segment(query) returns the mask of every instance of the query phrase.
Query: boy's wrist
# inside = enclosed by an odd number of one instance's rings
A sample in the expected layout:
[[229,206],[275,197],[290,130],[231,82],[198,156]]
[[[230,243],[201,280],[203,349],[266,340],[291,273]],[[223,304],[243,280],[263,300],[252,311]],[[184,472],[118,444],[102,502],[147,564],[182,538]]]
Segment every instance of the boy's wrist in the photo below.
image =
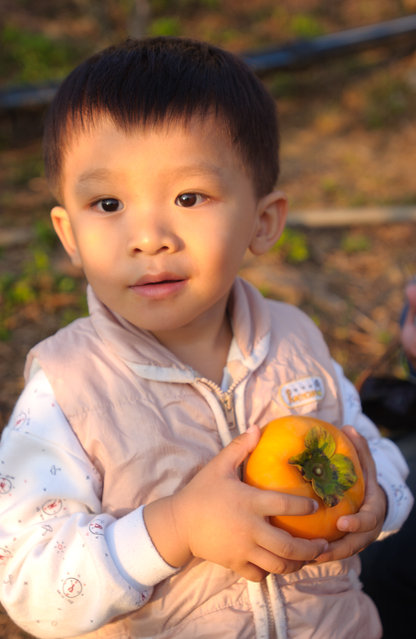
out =
[[163,559],[173,567],[180,567],[187,563],[192,557],[189,547],[178,530],[177,519],[175,512],[175,507],[176,497],[172,496],[157,500],[145,506],[143,512],[144,521],[149,535],[155,547]]

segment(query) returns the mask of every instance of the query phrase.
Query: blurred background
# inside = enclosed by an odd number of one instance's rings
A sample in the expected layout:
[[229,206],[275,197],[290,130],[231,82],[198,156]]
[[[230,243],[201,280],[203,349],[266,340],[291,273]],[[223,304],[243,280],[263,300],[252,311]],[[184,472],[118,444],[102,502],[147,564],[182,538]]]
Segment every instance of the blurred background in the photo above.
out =
[[[335,358],[343,365],[348,376],[356,382],[367,369],[386,370],[400,377],[405,375],[397,339],[404,284],[415,273],[416,217],[416,32],[348,48],[341,56],[339,49],[322,57],[307,44],[328,42],[328,36],[357,30],[365,40],[367,27],[404,19],[415,20],[416,0],[151,0],[0,0],[0,430],[5,424],[22,386],[24,356],[32,345],[86,311],[83,275],[72,268],[55,239],[48,217],[53,202],[43,177],[41,145],[42,122],[47,104],[58,83],[77,63],[98,49],[131,36],[160,35],[193,37],[210,41],[258,63],[257,54],[265,50],[283,53],[266,73],[259,72],[277,101],[281,124],[281,187],[288,194],[291,210],[288,227],[275,249],[256,262],[248,258],[241,272],[266,295],[299,305],[314,318],[326,337]],[[19,639],[23,634],[0,612],[0,637]],[[288,52],[300,53],[296,61],[288,62]]]
[[[401,361],[395,345],[404,284],[414,272],[416,185],[415,175],[416,119],[416,0],[228,0],[36,0],[0,0],[0,427],[4,425],[22,385],[21,373],[25,354],[33,344],[86,310],[82,275],[71,268],[53,235],[48,214],[53,202],[43,177],[41,153],[42,122],[47,104],[59,81],[82,59],[101,48],[131,36],[154,35],[181,35],[204,39],[240,54],[259,67],[262,78],[277,100],[281,124],[281,187],[289,196],[291,211],[288,228],[274,251],[255,263],[248,259],[243,271],[265,294],[300,305],[318,322],[334,353],[353,381],[390,348],[389,368],[401,376]],[[369,42],[368,27],[398,24],[403,31],[406,16],[414,31],[400,36]],[[343,51],[329,37],[356,33],[356,44]],[[277,52],[275,65],[263,74],[260,52]],[[319,57],[309,43],[328,43],[329,54]],[[287,52],[300,54],[293,62]]]
[[[277,100],[281,123],[282,188],[288,193],[291,209],[289,226],[275,250],[257,263],[248,260],[243,272],[266,294],[301,305],[319,324],[338,359],[352,379],[379,360],[390,344],[393,355],[404,284],[414,271],[414,217],[416,202],[415,162],[416,134],[416,29],[406,35],[359,46],[369,36],[365,28],[401,23],[406,16],[415,26],[416,0],[343,1],[323,0],[272,1],[268,0],[62,0],[58,3],[47,0],[0,0],[0,425],[4,423],[20,389],[23,357],[32,344],[85,311],[84,284],[80,273],[73,271],[57,244],[48,218],[52,201],[42,174],[41,141],[43,115],[55,87],[74,65],[98,49],[133,35],[181,35],[205,39],[242,55],[262,69],[258,53],[275,51],[276,64],[261,76]],[[325,42],[331,34],[341,35],[358,32],[358,43],[340,55],[335,43],[334,53],[321,58],[303,43]],[[287,62],[287,52],[301,52],[296,62]],[[400,374],[400,358],[388,364]]]

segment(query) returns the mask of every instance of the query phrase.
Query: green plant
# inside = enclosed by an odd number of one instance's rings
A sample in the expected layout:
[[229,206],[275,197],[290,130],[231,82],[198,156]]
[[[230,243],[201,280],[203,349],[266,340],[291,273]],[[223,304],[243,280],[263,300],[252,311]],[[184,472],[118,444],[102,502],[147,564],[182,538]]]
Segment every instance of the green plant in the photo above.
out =
[[293,74],[282,73],[278,73],[270,78],[265,80],[267,86],[269,90],[275,98],[279,99],[286,98],[290,98],[295,97],[299,89],[297,81]]
[[35,241],[36,244],[45,248],[50,248],[56,245],[58,241],[57,236],[52,226],[51,222],[42,220],[37,220],[34,225]]
[[15,188],[25,187],[32,178],[40,176],[43,172],[43,161],[40,153],[32,154],[29,153],[26,157],[22,158],[20,162],[12,167],[10,173],[10,184]]
[[64,311],[71,320],[85,313],[86,302],[84,293],[79,281],[55,270],[51,264],[49,253],[49,247],[51,240],[51,230],[47,224],[39,223],[36,227],[35,238],[32,245],[28,247],[28,256],[18,272],[4,272],[0,277],[0,340],[6,340],[12,337],[14,328],[29,311],[29,316],[40,313],[45,305],[51,309],[64,307]]
[[167,17],[161,17],[154,20],[152,22],[149,29],[149,34],[152,36],[179,36],[181,33],[181,25],[179,19],[175,17],[165,16]]
[[409,85],[407,81],[400,77],[395,76],[387,72],[376,78],[367,91],[366,102],[364,110],[364,121],[369,128],[380,128],[384,126],[395,124],[399,118],[408,112],[413,114],[414,98],[414,92]]
[[76,280],[73,278],[68,276],[64,276],[60,278],[57,278],[57,289],[59,292],[68,293],[73,292],[76,288]]
[[297,38],[313,38],[325,33],[325,30],[320,21],[310,14],[304,13],[299,13],[290,18],[289,27],[293,35]]
[[279,253],[283,256],[285,260],[291,263],[301,263],[309,259],[310,254],[306,234],[293,228],[286,228],[281,237],[275,245],[273,249],[274,251]]
[[266,283],[263,283],[257,287],[262,296],[267,298],[271,296],[271,290],[270,286]]
[[7,79],[7,83],[34,83],[64,76],[84,54],[84,50],[77,47],[72,42],[55,40],[42,33],[28,30],[18,26],[10,22],[5,24],[0,31],[0,45],[2,52],[0,63],[0,76]]
[[327,197],[332,197],[338,193],[339,189],[339,184],[337,179],[331,176],[324,176],[321,181],[321,186],[322,190]]
[[153,14],[162,15],[172,13],[178,14],[182,13],[187,14],[190,12],[195,12],[199,10],[217,10],[220,8],[221,4],[220,0],[149,0],[150,7]]
[[351,254],[363,252],[370,250],[371,246],[371,239],[367,235],[360,233],[347,233],[342,236],[341,242],[341,247],[347,254]]

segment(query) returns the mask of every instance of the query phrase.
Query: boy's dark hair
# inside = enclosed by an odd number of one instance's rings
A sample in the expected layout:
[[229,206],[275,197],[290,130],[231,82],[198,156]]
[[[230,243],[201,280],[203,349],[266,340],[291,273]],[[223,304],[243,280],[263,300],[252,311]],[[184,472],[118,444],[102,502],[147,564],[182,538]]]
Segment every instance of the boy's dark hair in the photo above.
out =
[[194,115],[202,117],[213,113],[225,128],[233,145],[239,151],[259,197],[273,190],[278,176],[278,128],[275,103],[260,81],[242,60],[234,55],[209,44],[188,39],[156,37],[139,41],[129,40],[119,46],[110,47],[91,57],[75,68],[61,85],[52,103],[45,123],[44,152],[46,176],[54,193],[59,197],[63,158],[74,133],[92,124],[103,115],[109,115],[121,130],[128,131],[138,126],[189,120]]

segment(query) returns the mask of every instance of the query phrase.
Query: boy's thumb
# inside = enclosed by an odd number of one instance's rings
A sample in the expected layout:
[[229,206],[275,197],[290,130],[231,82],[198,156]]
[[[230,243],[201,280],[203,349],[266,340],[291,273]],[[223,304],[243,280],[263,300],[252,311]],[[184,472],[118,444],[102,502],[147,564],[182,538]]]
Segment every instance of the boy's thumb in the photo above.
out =
[[254,449],[259,441],[261,433],[260,428],[256,425],[251,425],[245,433],[241,434],[231,441],[229,445],[222,451],[227,457],[227,461],[232,464],[234,468],[237,468]]

